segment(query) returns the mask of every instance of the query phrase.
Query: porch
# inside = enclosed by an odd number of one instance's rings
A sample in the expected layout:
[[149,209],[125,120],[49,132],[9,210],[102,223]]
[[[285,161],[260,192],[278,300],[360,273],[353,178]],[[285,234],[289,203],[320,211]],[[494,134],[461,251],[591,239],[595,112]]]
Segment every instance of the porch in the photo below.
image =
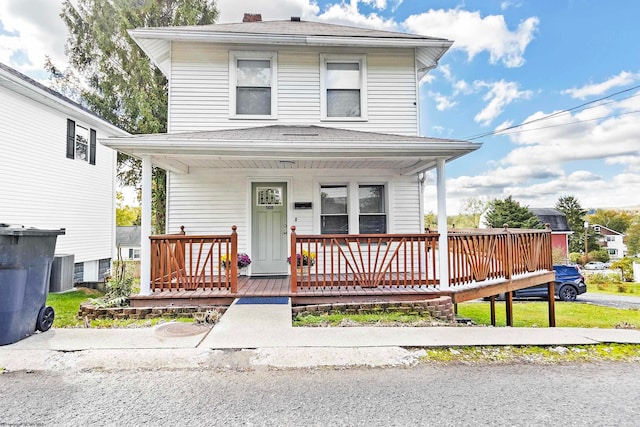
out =
[[[236,297],[290,296],[293,305],[351,302],[414,301],[450,296],[453,304],[490,296],[493,323],[495,323],[495,295],[506,294],[507,325],[513,325],[512,291],[546,283],[552,296],[554,275],[551,257],[551,230],[492,229],[484,230],[448,230],[444,251],[440,251],[440,237],[438,233],[379,235],[300,235],[291,227],[291,260],[300,260],[291,266],[290,275],[259,277],[239,276],[237,262],[237,231],[234,225],[231,235],[205,236],[174,235],[151,236],[151,291],[149,295],[133,295],[130,304],[137,307],[180,305],[230,305]],[[555,305],[552,297],[549,301],[549,326],[555,326]]]

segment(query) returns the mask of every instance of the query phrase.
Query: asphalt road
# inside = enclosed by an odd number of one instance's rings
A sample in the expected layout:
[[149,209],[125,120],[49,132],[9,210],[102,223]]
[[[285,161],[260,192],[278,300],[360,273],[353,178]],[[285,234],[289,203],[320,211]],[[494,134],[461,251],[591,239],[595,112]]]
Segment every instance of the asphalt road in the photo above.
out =
[[445,426],[489,425],[500,426],[558,425],[569,426],[637,426],[640,418],[640,364],[596,364],[469,366],[424,365],[401,369],[377,369],[250,371],[130,371],[114,373],[84,372],[69,374],[35,373],[6,373],[0,376],[0,425],[46,425],[67,426],[106,425],[237,426],[411,426],[422,425]]
[[588,292],[578,296],[576,302],[589,303],[597,305],[628,309],[640,309],[640,297],[617,295],[590,293]]

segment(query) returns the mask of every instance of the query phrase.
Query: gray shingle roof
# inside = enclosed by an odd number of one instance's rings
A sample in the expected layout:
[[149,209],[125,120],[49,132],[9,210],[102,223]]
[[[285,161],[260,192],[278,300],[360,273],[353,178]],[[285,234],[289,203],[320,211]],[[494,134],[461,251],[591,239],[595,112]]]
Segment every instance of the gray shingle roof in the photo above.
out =
[[399,39],[428,40],[437,40],[446,41],[447,39],[396,32],[378,30],[308,21],[300,21],[283,20],[279,21],[268,21],[216,24],[196,26],[170,27],[177,30],[183,29],[195,32],[213,32],[247,34],[259,34],[303,36],[346,37],[378,38]]
[[141,231],[140,226],[116,226],[116,246],[128,246],[133,247],[141,245]]
[[543,224],[550,224],[551,230],[555,232],[568,232],[572,231],[569,226],[566,218],[565,214],[558,210],[554,208],[529,208],[529,210],[538,217]]
[[409,136],[339,129],[319,126],[296,126],[273,125],[269,126],[224,130],[159,134],[139,135],[112,139],[145,140],[173,140],[178,141],[199,140],[222,141],[301,141],[335,143],[354,141],[389,142],[413,142],[426,143],[469,142],[459,140],[414,136]]

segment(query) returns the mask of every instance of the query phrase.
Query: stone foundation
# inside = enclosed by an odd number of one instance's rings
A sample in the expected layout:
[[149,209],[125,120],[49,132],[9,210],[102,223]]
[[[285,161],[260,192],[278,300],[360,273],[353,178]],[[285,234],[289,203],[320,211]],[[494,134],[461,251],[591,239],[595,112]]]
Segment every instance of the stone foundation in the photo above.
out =
[[88,303],[82,303],[78,313],[78,318],[91,320],[98,319],[151,319],[160,317],[187,318],[199,317],[212,310],[216,311],[222,314],[226,311],[227,307],[221,306],[180,306],[158,307],[120,307],[98,308]]
[[292,315],[294,318],[298,315],[302,316],[320,313],[337,314],[368,314],[400,312],[412,315],[428,315],[435,319],[448,322],[454,322],[455,320],[451,298],[447,296],[441,296],[441,297],[419,301],[403,302],[375,302],[345,303],[313,305],[297,306],[292,308]]

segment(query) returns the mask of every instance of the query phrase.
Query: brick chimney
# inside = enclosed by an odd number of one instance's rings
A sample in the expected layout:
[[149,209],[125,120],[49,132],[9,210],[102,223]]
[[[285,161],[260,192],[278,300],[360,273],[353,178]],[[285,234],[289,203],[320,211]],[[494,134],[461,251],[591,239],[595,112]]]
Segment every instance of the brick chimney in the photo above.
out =
[[261,14],[256,14],[244,13],[243,21],[241,22],[260,22],[262,21]]

